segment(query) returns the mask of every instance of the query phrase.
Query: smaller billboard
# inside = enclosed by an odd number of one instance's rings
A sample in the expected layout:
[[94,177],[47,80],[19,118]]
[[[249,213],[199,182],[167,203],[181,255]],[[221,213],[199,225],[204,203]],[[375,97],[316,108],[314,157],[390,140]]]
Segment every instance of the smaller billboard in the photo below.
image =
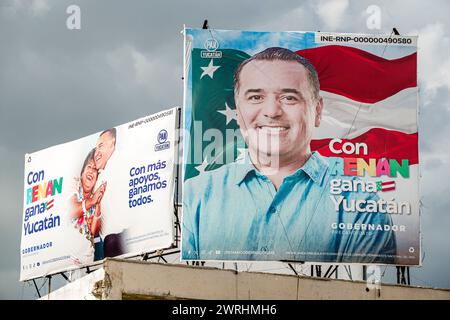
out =
[[174,172],[178,137],[176,133],[179,109],[173,108],[70,142],[25,155],[24,190],[21,248],[21,281],[82,267],[107,257],[125,257],[172,246],[173,241],[173,200]]

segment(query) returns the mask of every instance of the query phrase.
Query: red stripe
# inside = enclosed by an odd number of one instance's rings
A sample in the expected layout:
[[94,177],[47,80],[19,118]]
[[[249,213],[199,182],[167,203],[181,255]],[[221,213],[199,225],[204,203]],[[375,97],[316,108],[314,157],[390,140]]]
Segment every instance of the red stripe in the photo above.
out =
[[46,210],[48,210],[52,208],[53,207],[54,199],[53,199],[49,201],[48,201],[46,205]]
[[381,191],[383,192],[388,191],[395,190],[395,187],[390,187],[388,188],[382,188]]
[[395,185],[395,181],[390,181],[386,182],[382,182],[382,187],[384,187],[392,185],[396,186]]
[[[353,143],[360,142],[366,143],[368,147],[368,155],[354,155],[356,154],[348,155],[343,153],[339,154],[335,154],[331,152],[328,145],[331,139],[330,138],[311,141],[311,147],[312,151],[319,151],[320,154],[324,156],[335,156],[347,158],[362,158],[366,159],[373,158],[377,159],[382,158],[395,159],[399,161],[403,159],[408,159],[410,165],[418,163],[418,133],[410,134],[378,128],[374,128],[353,139],[342,139],[343,143],[349,141]],[[335,149],[339,146],[335,145]]]
[[332,45],[296,51],[298,54],[308,59],[315,67],[319,76],[321,90],[341,95],[360,102],[369,103],[374,103],[385,99],[395,94],[404,89],[417,86],[417,57],[416,53],[397,59],[389,60],[356,48],[341,46]]

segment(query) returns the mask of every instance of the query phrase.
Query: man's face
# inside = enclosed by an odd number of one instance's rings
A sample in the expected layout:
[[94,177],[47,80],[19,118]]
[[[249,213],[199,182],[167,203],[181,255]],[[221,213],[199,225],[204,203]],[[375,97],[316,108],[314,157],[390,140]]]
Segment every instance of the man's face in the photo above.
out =
[[83,171],[81,176],[81,180],[82,186],[84,193],[89,194],[91,193],[94,187],[97,180],[97,176],[98,174],[96,166],[94,161],[93,160],[89,160]]
[[291,157],[301,156],[310,151],[309,146],[314,125],[319,126],[322,107],[321,99],[316,102],[313,98],[307,75],[307,71],[301,64],[291,61],[260,61],[254,60],[244,66],[240,73],[239,88],[235,95],[239,125],[244,138],[248,146],[254,153],[263,154],[270,156]]
[[95,157],[95,164],[98,170],[99,169],[104,169],[105,167],[107,162],[114,151],[115,143],[113,136],[108,132],[106,132],[99,137],[96,144],[96,149],[94,157]]

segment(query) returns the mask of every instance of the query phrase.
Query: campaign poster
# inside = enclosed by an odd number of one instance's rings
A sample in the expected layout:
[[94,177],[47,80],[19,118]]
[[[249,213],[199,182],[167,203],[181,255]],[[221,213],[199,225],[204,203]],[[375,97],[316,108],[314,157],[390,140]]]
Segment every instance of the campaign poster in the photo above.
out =
[[308,32],[258,32],[186,28],[184,32],[185,51],[184,60],[184,130],[189,133],[184,143],[182,230],[182,260],[247,261],[302,261],[324,263],[350,263],[400,265],[420,265],[420,233],[418,127],[417,37],[413,36]]
[[173,206],[175,162],[178,145],[177,129],[179,108],[173,108],[69,142],[25,155],[23,211],[21,245],[21,281],[91,265],[108,257],[126,257],[169,247],[173,244]]

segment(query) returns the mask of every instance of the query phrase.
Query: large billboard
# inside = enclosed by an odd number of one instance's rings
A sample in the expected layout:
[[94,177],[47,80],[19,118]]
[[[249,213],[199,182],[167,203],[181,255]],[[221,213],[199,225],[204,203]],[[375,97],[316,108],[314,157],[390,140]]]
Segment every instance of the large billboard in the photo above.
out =
[[305,261],[316,262],[413,265],[420,265],[419,180],[418,136],[417,37],[390,35],[345,34],[314,32],[261,32],[191,29],[184,29],[185,43],[185,60],[184,128],[189,134],[184,143],[182,232],[182,260]]
[[173,216],[174,172],[178,141],[177,132],[179,109],[173,108],[70,142],[25,155],[24,194],[24,206],[21,245],[21,281],[89,265],[106,257],[125,257],[169,247],[173,244]]

